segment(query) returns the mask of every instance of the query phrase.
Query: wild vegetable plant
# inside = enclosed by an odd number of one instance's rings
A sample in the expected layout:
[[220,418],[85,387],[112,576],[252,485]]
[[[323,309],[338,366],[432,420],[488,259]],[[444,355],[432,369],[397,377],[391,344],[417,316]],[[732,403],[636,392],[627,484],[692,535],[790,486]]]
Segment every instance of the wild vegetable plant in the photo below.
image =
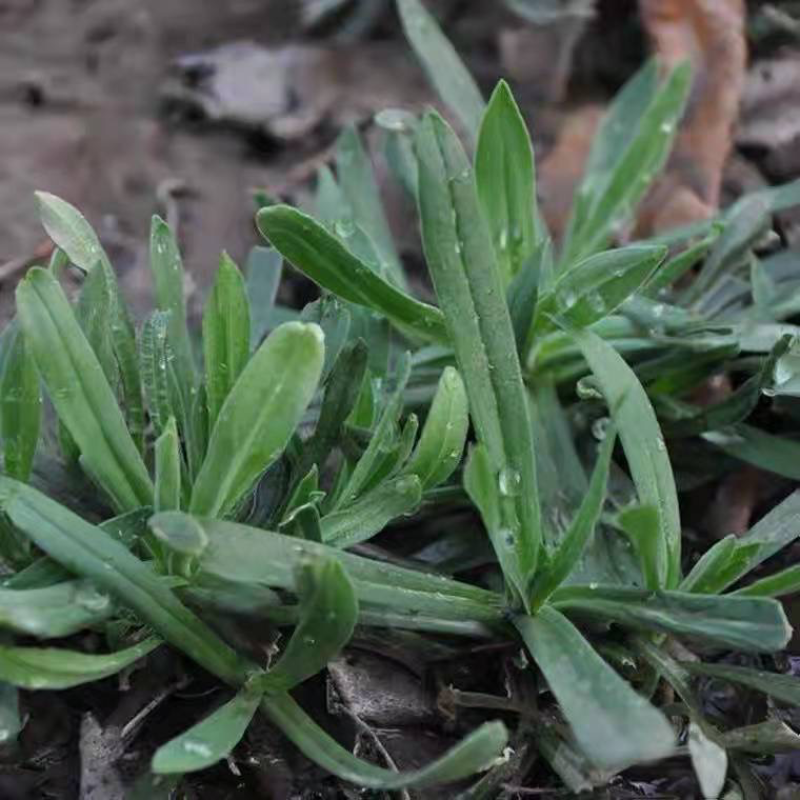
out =
[[[137,332],[122,299],[113,270],[92,229],[73,207],[50,195],[39,195],[44,226],[58,248],[48,269],[34,268],[17,289],[17,317],[3,334],[0,367],[0,425],[4,447],[1,555],[8,574],[0,596],[0,621],[10,634],[0,649],[5,719],[14,720],[14,687],[53,691],[114,675],[165,643],[202,666],[234,691],[229,702],[156,752],[151,770],[177,775],[207,767],[232,752],[259,708],[308,758],[359,786],[388,789],[450,781],[491,768],[470,796],[490,796],[501,779],[509,733],[502,722],[487,722],[432,765],[414,773],[395,773],[357,759],[315,723],[290,694],[296,686],[324,669],[360,626],[525,646],[557,705],[558,717],[527,708],[511,741],[516,748],[531,738],[571,790],[586,788],[631,765],[677,753],[678,732],[651,700],[659,675],[674,687],[691,726],[689,746],[705,791],[719,791],[736,738],[702,711],[691,678],[705,674],[759,689],[782,703],[798,703],[798,681],[774,673],[675,658],[677,639],[703,654],[722,648],[769,654],[783,649],[791,632],[777,597],[800,586],[796,567],[742,585],[741,580],[800,534],[800,494],[791,494],[743,536],[723,538],[687,570],[672,453],[689,443],[793,478],[795,443],[744,424],[763,394],[795,396],[794,304],[778,286],[796,280],[786,265],[770,267],[751,253],[771,211],[797,201],[796,185],[742,200],[717,221],[661,240],[611,247],[667,157],[691,79],[684,66],[662,79],[650,64],[623,89],[597,136],[564,243],[553,243],[536,208],[534,161],[528,132],[508,86],[501,81],[487,104],[437,25],[416,0],[398,2],[411,43],[465,129],[473,158],[440,114],[383,113],[387,159],[417,204],[425,256],[437,304],[414,298],[382,208],[368,156],[355,129],[341,134],[334,173],[321,171],[315,217],[281,204],[259,210],[256,224],[273,248],[253,251],[246,278],[225,254],[204,312],[200,347],[187,325],[181,261],[174,237],[162,220],[153,221],[150,254],[157,308]],[[440,536],[460,549],[457,559],[394,563],[359,548],[398,519],[418,512],[424,521],[446,513],[445,502],[474,506],[492,546],[489,555],[459,531]],[[269,667],[221,638],[208,624],[214,615],[232,611],[294,630]],[[281,257],[319,284],[324,296],[299,313],[274,305]],[[89,628],[108,631],[125,630],[107,655],[35,646],[14,637],[58,638]],[[709,408],[690,403],[691,390],[720,372],[749,376],[727,399]],[[68,264],[85,276],[77,302],[70,303],[60,280]],[[720,475],[714,464],[694,470],[695,484]],[[702,262],[692,282],[680,280]]]

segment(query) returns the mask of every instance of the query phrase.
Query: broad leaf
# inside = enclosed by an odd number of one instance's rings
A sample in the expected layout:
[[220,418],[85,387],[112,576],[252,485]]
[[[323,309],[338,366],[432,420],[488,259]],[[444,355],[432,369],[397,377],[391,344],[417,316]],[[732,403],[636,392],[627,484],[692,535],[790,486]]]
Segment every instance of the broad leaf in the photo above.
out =
[[243,737],[258,707],[261,698],[260,694],[246,688],[238,693],[234,698],[197,724],[160,747],[154,755],[151,764],[152,771],[157,774],[187,773],[204,769],[227,757]]
[[212,432],[205,460],[194,484],[190,506],[192,513],[213,516],[228,513],[253,485],[255,481],[281,454],[298,424],[316,389],[323,365],[324,349],[322,330],[316,325],[291,322],[280,326],[269,336],[250,360],[227,398]]
[[715,800],[720,797],[725,784],[728,762],[726,751],[717,742],[706,736],[700,726],[693,722],[689,725],[688,747],[693,767],[704,797],[710,800]]
[[535,617],[517,617],[515,624],[557,700],[580,746],[594,764],[601,768],[617,770],[642,762],[665,758],[675,750],[675,734],[667,719],[641,696],[598,655],[575,627],[554,608],[545,605]]

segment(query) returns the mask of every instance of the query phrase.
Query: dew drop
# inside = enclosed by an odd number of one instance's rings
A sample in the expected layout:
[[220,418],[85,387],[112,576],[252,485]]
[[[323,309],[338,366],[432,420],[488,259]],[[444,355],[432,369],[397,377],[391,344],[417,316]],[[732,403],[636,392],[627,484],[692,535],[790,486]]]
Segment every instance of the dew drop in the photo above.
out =
[[501,495],[505,497],[514,497],[519,494],[521,483],[521,476],[518,471],[510,467],[504,467],[500,472],[498,478],[498,488]]

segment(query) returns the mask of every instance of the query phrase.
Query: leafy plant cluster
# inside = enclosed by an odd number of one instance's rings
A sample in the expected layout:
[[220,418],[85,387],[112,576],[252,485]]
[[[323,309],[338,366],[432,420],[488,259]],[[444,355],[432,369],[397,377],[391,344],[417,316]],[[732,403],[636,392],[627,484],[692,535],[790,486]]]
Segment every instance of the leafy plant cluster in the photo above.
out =
[[[797,566],[741,582],[800,534],[800,494],[789,494],[743,537],[726,536],[690,566],[683,557],[678,489],[708,484],[742,461],[793,481],[799,477],[798,443],[747,421],[766,394],[770,418],[795,419],[798,377],[796,269],[787,255],[755,256],[773,212],[799,202],[796,183],[744,198],[716,220],[657,239],[610,249],[666,160],[691,82],[686,66],[660,80],[655,64],[647,65],[616,97],[595,141],[564,242],[556,248],[536,207],[534,163],[529,135],[509,88],[501,81],[487,105],[447,39],[417,0],[399,0],[405,31],[444,101],[460,121],[474,159],[439,113],[382,112],[385,157],[418,206],[423,246],[438,305],[413,298],[382,207],[368,157],[355,129],[341,134],[334,173],[321,170],[313,216],[282,204],[261,208],[255,221],[271,247],[253,250],[246,277],[225,254],[203,314],[201,349],[188,329],[180,254],[169,226],[155,217],[149,245],[157,308],[136,331],[98,238],[74,207],[51,195],[39,194],[42,222],[57,248],[48,268],[33,268],[17,289],[17,316],[3,333],[0,360],[0,425],[4,457],[0,488],[0,554],[7,573],[0,594],[3,739],[10,740],[21,730],[15,689],[60,690],[115,675],[166,643],[231,687],[233,698],[154,754],[152,772],[177,775],[207,767],[232,752],[258,709],[308,757],[344,780],[381,790],[446,782],[489,770],[465,797],[491,797],[503,780],[509,733],[503,721],[486,722],[441,758],[417,772],[392,772],[358,759],[314,722],[292,696],[292,689],[324,668],[360,626],[407,631],[409,636],[520,642],[557,704],[557,714],[530,708],[511,735],[514,746],[529,738],[574,792],[603,782],[622,768],[679,753],[675,720],[687,720],[688,748],[707,796],[720,794],[729,762],[745,773],[741,752],[766,752],[792,736],[778,715],[750,730],[727,730],[702,709],[692,680],[703,675],[757,689],[781,704],[800,705],[800,682],[783,674],[699,660],[723,648],[768,655],[784,648],[791,632],[778,597],[800,589]],[[455,504],[478,510],[492,550],[461,531],[436,533],[444,547],[426,562],[366,556],[360,546],[403,517],[436,518]],[[220,638],[206,620],[231,611],[292,629],[279,657],[268,666]],[[320,285],[324,296],[299,313],[274,304],[282,258]],[[105,632],[110,652],[98,655],[29,641],[63,638],[87,629]],[[737,379],[734,391],[713,406],[692,402],[694,390],[721,373]],[[668,715],[651,701],[660,678],[672,686],[680,702]],[[78,302],[70,303],[60,281],[67,267],[84,273]]]

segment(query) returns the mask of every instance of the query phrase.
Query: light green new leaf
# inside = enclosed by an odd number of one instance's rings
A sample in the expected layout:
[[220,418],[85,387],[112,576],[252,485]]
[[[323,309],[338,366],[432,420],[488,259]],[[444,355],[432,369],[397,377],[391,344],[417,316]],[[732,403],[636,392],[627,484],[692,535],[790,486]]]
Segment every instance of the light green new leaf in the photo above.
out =
[[537,610],[560,585],[568,578],[593,534],[600,517],[605,499],[612,454],[616,440],[616,430],[607,431],[600,448],[587,492],[563,540],[546,568],[540,571],[534,580],[530,592],[532,609]]
[[341,650],[351,638],[358,616],[358,603],[354,589],[342,565],[331,559],[317,558],[300,566],[296,572],[296,590],[299,600],[299,621],[277,663],[264,675],[257,678],[255,684],[259,690],[272,694],[287,692],[323,669]]
[[544,675],[581,748],[595,765],[604,769],[619,770],[638,763],[665,758],[674,751],[676,735],[666,717],[639,694],[600,657],[572,624],[554,608],[545,605],[535,617],[519,617],[514,621],[529,651]]
[[203,622],[184,606],[148,565],[141,561],[101,528],[92,525],[36,490],[7,478],[0,478],[0,507],[16,526],[46,553],[73,573],[90,579],[95,585],[134,610],[140,618],[173,645],[226,682],[237,685],[242,681],[247,668],[242,659],[213,633]]
[[104,655],[86,654],[60,648],[9,647],[0,646],[0,679],[20,688],[32,690],[61,690],[100,680],[120,672],[148,654],[162,643],[158,638],[149,638],[141,643],[117,652]]
[[499,268],[507,285],[534,251],[539,242],[540,236],[537,230],[537,214],[533,152],[527,127],[506,81],[500,81],[492,94],[481,123],[475,158],[475,177],[477,190],[483,212],[489,227]]
[[174,394],[170,383],[173,358],[168,346],[168,314],[156,310],[146,321],[142,329],[140,351],[141,375],[148,413],[156,436],[161,435],[169,419],[176,415],[172,403]]
[[76,321],[63,290],[47,271],[35,267],[17,287],[17,306],[26,339],[59,417],[64,422],[92,473],[102,478],[103,486],[121,510],[130,510],[139,506],[152,504],[153,488],[150,478],[97,358]]
[[694,662],[681,662],[681,666],[688,672],[692,674],[719,679],[735,683],[755,689],[788,704],[800,707],[800,678],[792,676],[727,664]]
[[370,539],[382,530],[393,520],[400,516],[412,514],[418,507],[422,499],[422,487],[416,475],[407,475],[401,477],[383,481],[352,503],[323,517],[321,521],[322,541],[336,547],[346,548]]
[[187,773],[204,769],[227,757],[243,737],[258,707],[261,698],[260,694],[245,688],[232,699],[200,722],[160,747],[154,755],[151,764],[152,771],[157,774]]
[[676,586],[680,579],[681,528],[675,480],[666,447],[655,413],[644,389],[634,373],[613,347],[591,331],[574,329],[569,332],[581,350],[601,389],[620,436],[631,473],[641,504],[654,506],[659,512],[659,584],[668,588]]
[[85,581],[68,581],[45,587],[26,589],[0,589],[0,626],[20,634],[46,638],[66,637],[108,618],[114,609],[110,598]]
[[3,343],[4,356],[0,369],[0,442],[3,454],[3,467],[6,474],[21,481],[27,481],[30,476],[39,436],[42,416],[42,401],[39,377],[30,348],[18,323],[12,323],[5,335]]
[[507,730],[501,722],[487,722],[428,766],[409,772],[396,772],[378,767],[357,758],[319,727],[288,694],[265,698],[262,702],[262,709],[267,716],[293,743],[303,754],[336,776],[365,788],[392,790],[407,787],[421,787],[450,782],[487,769],[501,754],[508,741]]
[[281,454],[302,417],[317,387],[323,364],[324,352],[323,333],[317,325],[291,322],[280,326],[271,333],[250,360],[225,401],[212,432],[205,460],[194,484],[190,505],[193,514],[213,516],[228,513],[251,487],[257,479]]
[[162,433],[156,441],[155,446],[155,497],[154,508],[155,512],[179,510],[181,501],[181,465],[180,446],[175,419],[171,417],[167,422]]
[[248,301],[243,277],[236,264],[223,252],[215,284],[204,311],[202,324],[209,425],[212,430],[225,401],[246,365],[250,354],[250,321]]
[[787,568],[769,576],[757,580],[736,592],[736,595],[770,597],[776,597],[790,595],[800,592],[800,564]]
[[47,192],[35,192],[42,224],[50,238],[68,256],[70,261],[85,272],[90,272],[100,260],[108,260],[94,231],[87,221],[75,207],[58,197]]
[[403,472],[419,476],[423,489],[430,489],[446,481],[457,467],[463,452],[469,425],[467,393],[463,381],[456,368],[447,366],[441,376],[418,442]]
[[420,0],[396,0],[404,31],[431,83],[443,101],[462,122],[471,138],[476,139],[484,112],[485,103],[480,91],[470,73],[432,15],[426,9]]
[[258,212],[257,223],[260,231],[287,260],[320,286],[347,301],[381,312],[402,332],[418,338],[446,343],[447,337],[444,320],[439,310],[415,299],[391,285],[353,254],[335,237],[312,218],[288,206],[274,206]]
[[453,131],[436,112],[427,113],[420,127],[416,142],[419,165],[419,204],[424,250],[439,301],[447,319],[460,372],[465,381],[472,418],[480,441],[485,447],[495,473],[506,477],[502,491],[503,522],[513,541],[512,549],[510,579],[524,598],[527,580],[535,569],[541,535],[541,527],[531,427],[512,325],[490,235],[481,211],[469,162]]
[[400,260],[396,251],[390,227],[384,211],[379,189],[369,157],[364,148],[356,127],[346,126],[337,140],[336,155],[337,174],[340,186],[352,213],[353,221],[369,238],[375,246],[383,270],[387,271],[393,283],[401,289],[407,289],[407,284]]
[[556,327],[553,316],[559,316],[578,328],[585,328],[610,315],[643,284],[663,260],[667,252],[666,247],[634,245],[593,255],[580,261],[558,276],[552,288],[539,297],[529,341]]

